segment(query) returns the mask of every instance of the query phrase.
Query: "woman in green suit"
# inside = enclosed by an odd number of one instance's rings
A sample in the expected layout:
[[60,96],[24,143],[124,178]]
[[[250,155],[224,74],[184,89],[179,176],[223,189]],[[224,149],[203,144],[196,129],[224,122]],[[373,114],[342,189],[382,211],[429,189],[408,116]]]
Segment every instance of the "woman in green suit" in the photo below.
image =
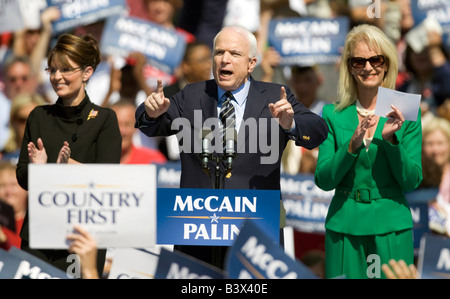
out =
[[344,275],[348,278],[371,278],[379,276],[381,272],[379,267],[391,259],[403,260],[408,264],[413,264],[412,217],[403,192],[415,189],[422,181],[421,158],[421,130],[420,111],[416,121],[405,121],[402,112],[394,106],[386,118],[374,115],[379,86],[394,89],[398,68],[398,61],[396,48],[379,28],[371,25],[361,25],[352,29],[347,36],[340,71],[338,103],[326,105],[323,110],[323,116],[329,127],[328,139],[320,145],[318,161],[315,176],[315,183],[323,190],[335,190],[335,194],[330,205],[325,225],[326,229],[325,249],[326,253],[326,277],[330,278]]

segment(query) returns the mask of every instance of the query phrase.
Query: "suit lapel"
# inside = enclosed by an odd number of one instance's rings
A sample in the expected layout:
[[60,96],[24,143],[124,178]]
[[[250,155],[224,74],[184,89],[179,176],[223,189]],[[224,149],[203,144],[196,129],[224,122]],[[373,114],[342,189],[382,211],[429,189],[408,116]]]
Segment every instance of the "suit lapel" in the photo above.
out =
[[217,90],[217,86],[214,80],[210,80],[206,82],[205,91],[205,92],[200,99],[200,103],[203,113],[203,122],[206,119],[216,117],[214,118],[218,118],[217,112],[218,96]]

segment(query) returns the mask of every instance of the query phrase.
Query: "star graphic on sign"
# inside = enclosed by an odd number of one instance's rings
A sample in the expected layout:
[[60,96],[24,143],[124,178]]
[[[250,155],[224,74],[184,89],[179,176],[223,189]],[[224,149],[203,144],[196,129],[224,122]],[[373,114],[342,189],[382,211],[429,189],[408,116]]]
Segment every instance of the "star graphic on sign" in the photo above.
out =
[[211,220],[211,223],[215,223],[214,222],[218,223],[218,219],[220,219],[220,216],[216,216],[215,212],[213,215],[214,216],[210,216]]

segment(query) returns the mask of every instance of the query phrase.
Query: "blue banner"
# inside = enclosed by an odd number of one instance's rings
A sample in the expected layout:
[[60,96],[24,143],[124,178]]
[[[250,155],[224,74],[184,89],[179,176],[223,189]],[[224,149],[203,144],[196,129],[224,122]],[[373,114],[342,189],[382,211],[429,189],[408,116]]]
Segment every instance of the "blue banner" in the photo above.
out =
[[450,238],[441,236],[426,234],[421,241],[419,256],[418,261],[418,268],[419,274],[422,279],[450,279]]
[[12,246],[9,251],[0,250],[0,279],[51,279],[55,278],[66,279],[68,278],[67,274],[59,269],[47,263],[24,251],[22,251]]
[[141,52],[146,56],[149,64],[158,69],[166,73],[171,74],[177,66],[181,63],[184,53],[186,45],[186,40],[182,35],[173,30],[170,30],[152,22],[133,17],[112,17],[107,20],[102,36],[101,47],[102,53],[113,55],[127,56],[132,52]]
[[341,56],[341,51],[345,43],[345,39],[349,29],[349,19],[345,16],[332,19],[308,18],[295,18],[275,19],[270,22],[268,39],[269,45],[275,48],[282,57],[281,62],[282,65],[303,65],[326,64],[335,63]]
[[281,278],[290,279],[313,279],[317,278],[306,266],[285,254],[282,248],[275,243],[265,234],[265,230],[253,221],[249,220],[245,223],[236,241],[227,253],[226,270],[230,279],[277,279]]
[[231,246],[236,238],[245,219],[252,219],[260,224],[271,239],[275,242],[279,241],[280,201],[280,191],[274,190],[243,190],[221,189],[188,189],[158,188],[157,193],[157,244],[192,245]]
[[428,17],[429,17],[439,22],[442,27],[443,31],[443,44],[448,48],[450,48],[450,0],[441,0],[437,1],[423,0],[411,0],[411,8],[414,21],[416,27],[422,22]]
[[176,251],[172,252],[162,248],[159,257],[158,263],[155,274],[155,279],[221,279],[225,277],[221,270],[187,255]]
[[93,23],[106,18],[116,15],[126,14],[127,8],[126,0],[51,0],[47,0],[48,6],[54,6],[58,7],[61,13],[61,18],[53,23],[53,29],[55,34],[67,31],[76,27]]
[[284,208],[286,209],[286,225],[291,226],[299,231],[317,233],[325,233],[325,221],[329,206],[335,191],[324,191],[317,187],[314,181],[314,176],[309,174],[289,175],[283,174],[281,177],[280,182]]

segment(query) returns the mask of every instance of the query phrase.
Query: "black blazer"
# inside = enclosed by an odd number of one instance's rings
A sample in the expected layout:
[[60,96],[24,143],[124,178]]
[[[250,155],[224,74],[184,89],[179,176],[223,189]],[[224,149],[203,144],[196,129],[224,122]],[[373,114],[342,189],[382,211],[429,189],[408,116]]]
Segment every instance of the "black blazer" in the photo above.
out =
[[[328,127],[323,119],[303,106],[293,95],[286,86],[287,98],[292,105],[295,112],[295,119],[296,127],[293,136],[285,131],[278,125],[271,128],[270,122],[272,118],[268,107],[269,103],[276,103],[280,98],[280,91],[281,85],[252,80],[250,87],[242,123],[253,120],[257,125],[257,131],[250,129],[250,126],[240,127],[238,138],[238,153],[234,159],[231,177],[224,179],[223,188],[228,189],[265,189],[280,190],[280,166],[281,156],[288,140],[295,138],[297,145],[312,149],[321,144],[327,137]],[[211,177],[203,171],[200,157],[201,147],[201,130],[204,122],[208,119],[218,120],[217,112],[218,94],[217,84],[213,79],[188,85],[181,91],[170,98],[171,104],[167,112],[155,119],[150,121],[144,117],[145,106],[144,102],[137,108],[135,126],[148,136],[166,136],[180,132],[185,140],[178,140],[182,142],[188,141],[184,130],[190,130],[191,146],[189,152],[180,152],[182,170],[180,188],[214,188],[214,172],[215,162],[210,161]],[[175,126],[171,128],[172,123],[179,118],[184,118],[189,124],[190,128]],[[261,157],[269,157],[272,153],[277,155],[274,163],[262,164]],[[265,149],[259,145],[261,133],[266,135]],[[276,146],[272,151],[267,153],[267,146],[272,144]],[[278,140],[271,140],[272,133],[278,133]],[[222,162],[221,167],[222,174],[226,166]],[[194,115],[199,116],[201,110],[201,122],[198,117],[194,120]],[[279,132],[271,132],[274,127]]]

